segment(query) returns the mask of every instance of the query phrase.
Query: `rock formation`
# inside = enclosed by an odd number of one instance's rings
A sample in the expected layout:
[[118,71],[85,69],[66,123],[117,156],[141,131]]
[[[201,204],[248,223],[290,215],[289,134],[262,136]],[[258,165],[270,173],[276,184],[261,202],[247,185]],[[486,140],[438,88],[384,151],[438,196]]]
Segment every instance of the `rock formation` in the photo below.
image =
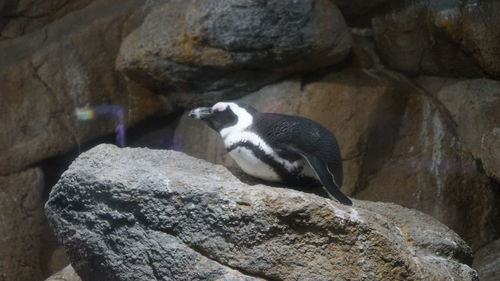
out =
[[500,226],[499,117],[500,41],[498,31],[500,8],[498,1],[406,0],[302,0],[184,0],[0,0],[0,219],[0,232],[6,239],[0,241],[0,280],[19,281],[40,280],[61,269],[68,260],[43,217],[43,205],[52,186],[75,157],[96,143],[113,142],[118,120],[110,116],[81,121],[75,113],[77,109],[102,105],[123,109],[123,125],[128,128],[128,144],[181,150],[197,157],[235,169],[216,136],[205,125],[180,117],[184,110],[199,104],[207,105],[223,99],[240,99],[263,110],[305,116],[318,121],[337,135],[342,149],[346,182],[343,190],[355,198],[396,203],[431,215],[460,235],[476,251],[500,238]]
[[110,145],[100,145],[81,155],[64,174],[52,191],[46,206],[46,214],[58,237],[66,249],[77,273],[85,280],[340,280],[461,280],[478,280],[476,272],[465,264],[471,262],[471,250],[459,236],[435,220],[419,212],[388,203],[374,203],[356,200],[353,207],[343,206],[329,199],[288,189],[242,183],[224,168],[174,151],[120,148]]
[[400,7],[374,17],[372,21],[375,39],[380,55],[385,64],[394,69],[411,75],[426,74],[445,76],[480,77],[487,74],[499,79],[500,71],[500,53],[497,47],[500,43],[497,28],[499,21],[500,3],[493,1],[459,1],[438,0],[434,1],[397,1]]
[[499,268],[500,260],[500,239],[490,243],[483,247],[475,253],[474,264],[473,262],[474,268],[478,271],[481,281],[493,281],[497,280],[500,275],[500,266]]
[[0,213],[0,245],[2,250],[0,252],[0,280],[10,280],[10,277],[14,277],[20,280],[25,280],[42,279],[42,270],[39,265],[39,254],[41,249],[40,240],[44,218],[40,211],[44,184],[43,174],[40,168],[33,168],[25,171],[7,176],[0,176],[0,205],[3,209]]
[[53,272],[51,261],[54,255],[64,256],[60,250],[45,249],[50,239],[51,233],[43,217],[42,205],[50,186],[44,187],[44,172],[41,168],[45,160],[80,147],[84,143],[105,135],[114,133],[117,121],[112,117],[83,121],[78,120],[74,112],[77,108],[105,104],[121,106],[125,112],[124,123],[129,127],[160,111],[160,97],[132,81],[128,81],[114,69],[114,61],[124,35],[142,21],[141,13],[147,12],[147,5],[141,1],[110,1],[106,0],[52,1],[28,1],[0,1],[0,87],[1,91],[0,116],[0,209],[1,222],[0,232],[4,238],[0,242],[0,280],[19,281],[40,280]]
[[[141,26],[132,32],[123,42],[117,61],[117,68],[131,78],[151,88],[162,91],[181,92],[182,96],[175,100],[183,104],[188,103],[213,102],[222,99],[234,98],[248,91],[257,89],[291,73],[308,71],[338,63],[348,54],[351,46],[351,35],[345,23],[342,15],[330,0],[314,0],[292,1],[286,0],[248,1],[190,0],[163,4],[148,15]],[[194,101],[190,101],[187,94],[198,94]]]

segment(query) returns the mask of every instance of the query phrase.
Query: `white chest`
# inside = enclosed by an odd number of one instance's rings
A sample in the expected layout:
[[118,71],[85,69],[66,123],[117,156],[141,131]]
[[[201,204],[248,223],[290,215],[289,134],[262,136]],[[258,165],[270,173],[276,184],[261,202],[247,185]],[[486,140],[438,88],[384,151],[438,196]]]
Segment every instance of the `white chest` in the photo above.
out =
[[[283,181],[270,164],[263,161],[257,156],[255,150],[259,150],[257,152],[260,156],[264,155],[275,165],[283,166],[289,172],[300,170],[303,175],[315,177],[314,174],[307,163],[303,159],[292,162],[282,158],[264,141],[260,137],[254,133],[249,131],[239,131],[241,132],[227,134],[224,138],[224,144],[227,149],[231,149],[229,153],[231,157],[235,160],[239,167],[246,173],[252,176],[269,181],[278,182]],[[245,143],[246,147],[240,145]],[[253,148],[247,147],[252,146]]]
[[270,181],[277,182],[281,181],[281,179],[274,170],[271,166],[265,163],[255,155],[255,154],[251,149],[244,147],[237,147],[229,152],[230,156],[234,159],[240,168],[246,173],[252,176],[265,180]]

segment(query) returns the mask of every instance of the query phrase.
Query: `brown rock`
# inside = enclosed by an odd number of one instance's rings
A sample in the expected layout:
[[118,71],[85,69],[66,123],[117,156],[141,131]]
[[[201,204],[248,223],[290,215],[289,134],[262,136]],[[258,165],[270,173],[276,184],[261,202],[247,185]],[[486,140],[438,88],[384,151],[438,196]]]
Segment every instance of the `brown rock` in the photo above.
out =
[[475,249],[497,237],[500,233],[500,228],[497,222],[500,218],[500,198],[491,181],[477,169],[475,162],[455,133],[452,123],[433,100],[421,93],[415,92],[409,96],[397,135],[391,150],[386,155],[380,155],[378,164],[374,165],[370,162],[363,162],[372,167],[362,172],[362,177],[355,194],[357,198],[379,201],[389,201],[420,210],[436,218],[457,232]]
[[[241,96],[243,91],[255,90],[293,72],[306,71],[338,63],[348,54],[351,44],[351,36],[341,14],[330,0],[315,0],[293,1],[289,0],[255,1],[250,2],[242,0],[232,1],[199,0],[169,2],[152,10],[139,28],[130,34],[122,44],[116,65],[118,69],[143,85],[166,92],[174,90],[178,95],[172,94],[180,105],[189,106],[195,103],[213,103],[219,99],[226,99]],[[211,93],[200,97],[199,92]]]
[[[42,276],[46,277],[51,275],[65,267],[69,262],[67,255],[64,249],[60,243],[54,235],[53,231],[48,224],[46,218],[43,222],[42,227],[39,244],[40,244],[40,267],[42,271]],[[45,175],[46,179],[48,176],[46,173]],[[43,200],[40,204],[44,204]]]
[[376,42],[381,58],[386,65],[396,70],[402,71],[411,75],[422,74],[429,74],[447,76],[480,77],[486,73],[495,77],[500,77],[500,38],[497,34],[500,16],[500,4],[492,1],[481,1],[475,4],[467,5],[463,2],[441,0],[437,1],[411,1],[408,7],[391,9],[386,13],[375,17],[372,22],[375,33]]
[[43,280],[42,270],[40,267],[40,239],[43,228],[44,219],[42,197],[44,186],[43,172],[38,168],[32,168],[25,171],[7,176],[0,176],[0,258],[0,280],[4,281],[24,281]]
[[0,84],[2,88],[2,102],[0,106],[0,117],[3,132],[0,136],[0,175],[12,173],[43,159],[64,152],[86,141],[115,131],[116,121],[112,117],[100,118],[89,121],[80,121],[76,119],[75,108],[105,104],[118,105],[125,109],[125,124],[131,125],[160,110],[160,103],[157,97],[147,90],[130,81],[125,80],[120,74],[114,71],[114,62],[122,37],[137,24],[140,14],[133,14],[141,4],[137,1],[116,1],[95,1],[89,6],[49,25],[42,30],[17,39],[0,41]]
[[174,133],[174,143],[173,148],[184,152],[194,157],[207,160],[213,163],[220,164],[230,168],[234,168],[238,167],[234,160],[227,154],[226,149],[219,134],[207,126],[204,122],[191,118],[184,114],[180,119]]
[[375,42],[373,36],[373,30],[367,28],[363,29],[357,28],[353,28],[351,31],[353,37],[351,53],[351,60],[349,63],[350,67],[365,69],[382,69],[383,66],[375,48]]
[[438,100],[445,107],[453,121],[460,140],[476,159],[479,159],[487,175],[495,178],[497,182],[500,182],[500,112],[500,82],[486,79],[468,80],[464,80],[460,81],[435,77],[420,77],[416,81]]
[[500,238],[486,245],[475,252],[474,259],[473,267],[477,270],[481,281],[496,281],[500,275]]
[[7,1],[3,4],[0,0],[0,39],[8,39],[18,37],[41,28],[49,23],[54,21],[75,10],[82,8],[92,2],[94,0],[79,0],[75,1],[59,0],[53,0],[49,1],[43,0],[16,0],[12,1]]

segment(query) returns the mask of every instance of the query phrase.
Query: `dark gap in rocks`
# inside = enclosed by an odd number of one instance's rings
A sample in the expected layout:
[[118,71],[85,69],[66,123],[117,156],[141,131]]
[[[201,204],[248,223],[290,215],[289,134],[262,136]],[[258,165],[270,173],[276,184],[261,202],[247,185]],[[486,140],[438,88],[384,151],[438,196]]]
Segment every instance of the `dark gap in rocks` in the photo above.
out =
[[[370,119],[372,123],[371,128],[364,137],[366,140],[360,168],[358,182],[357,180],[353,194],[354,196],[363,190],[368,186],[370,176],[376,174],[385,164],[392,155],[397,142],[400,130],[404,121],[404,116],[407,109],[407,104],[409,99],[408,95],[398,94],[402,91],[397,91],[391,96],[387,96],[387,98],[379,101],[379,104],[375,107],[379,109],[374,112]],[[404,91],[406,83],[402,83],[398,86]]]
[[300,77],[301,87],[301,91],[308,84],[321,80],[324,77],[332,73],[341,72],[341,71],[349,68],[352,60],[352,50],[351,52],[345,59],[340,62],[336,64],[311,71],[303,74]]
[[[494,193],[497,197],[497,202],[500,202],[500,182],[499,182],[495,179],[491,177],[489,177],[490,184],[492,189]],[[495,228],[496,234],[493,240],[491,241],[495,240],[500,239],[500,224],[496,224],[496,230]],[[497,221],[500,221],[500,205],[499,207],[497,204],[496,209],[496,217],[499,218]]]
[[494,191],[500,199],[500,182],[499,182],[492,178],[490,178],[490,181]]
[[[180,116],[183,112],[178,112],[165,116],[155,116],[147,119],[127,129],[127,147],[147,147],[153,149],[170,149],[174,147],[173,133]],[[52,188],[58,181],[62,174],[79,155],[97,145],[104,143],[115,144],[115,134],[113,133],[95,139],[82,144],[65,153],[48,158],[39,162],[33,166],[40,166],[44,174],[44,179],[45,183],[42,197],[43,205],[47,201]],[[40,267],[42,268],[44,277],[47,277],[68,264],[69,260],[55,237],[52,229],[46,220],[44,220],[42,233],[40,237],[40,256],[49,258],[40,259]],[[54,264],[61,268],[53,268]]]
[[162,117],[159,116],[150,118],[128,129],[127,136],[128,144],[127,142],[127,147],[145,147],[153,149],[172,149],[175,145],[175,141],[173,137],[174,131],[177,126],[181,116],[185,113],[181,110]]
[[345,20],[346,24],[350,27],[365,28],[372,28],[372,19],[377,16],[381,15],[391,10],[386,7],[391,5],[387,5],[395,1],[387,1],[390,3],[383,2],[380,3],[376,6],[364,11],[356,13],[343,13]]
[[486,172],[483,166],[483,164],[481,160],[482,159],[476,158],[478,159],[474,159],[475,164],[477,171],[481,173],[482,174],[486,175]]
[[[153,149],[170,149],[175,148],[175,141],[173,137],[173,133],[180,116],[183,112],[177,112],[166,116],[156,116],[146,119],[127,129],[126,135],[127,147],[145,147]],[[33,166],[40,166],[44,173],[45,187],[43,195],[43,202],[46,202],[52,188],[57,182],[62,174],[79,155],[97,145],[105,143],[111,144],[115,144],[115,134],[112,133],[81,144],[80,147],[76,147],[65,153],[45,159]]]

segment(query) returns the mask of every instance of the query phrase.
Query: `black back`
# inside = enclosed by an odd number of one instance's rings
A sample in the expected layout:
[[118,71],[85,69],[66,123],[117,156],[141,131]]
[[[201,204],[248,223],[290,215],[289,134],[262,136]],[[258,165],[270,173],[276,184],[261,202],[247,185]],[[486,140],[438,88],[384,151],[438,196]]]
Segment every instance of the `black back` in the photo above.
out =
[[251,129],[264,139],[264,141],[279,153],[281,157],[294,161],[300,157],[295,151],[286,148],[290,146],[297,148],[307,153],[315,156],[328,164],[328,167],[335,177],[338,187],[342,186],[343,180],[343,172],[341,156],[338,144],[334,135],[329,131],[318,123],[309,119],[303,117],[279,114],[271,113],[262,113],[256,112],[254,115],[254,122]]

